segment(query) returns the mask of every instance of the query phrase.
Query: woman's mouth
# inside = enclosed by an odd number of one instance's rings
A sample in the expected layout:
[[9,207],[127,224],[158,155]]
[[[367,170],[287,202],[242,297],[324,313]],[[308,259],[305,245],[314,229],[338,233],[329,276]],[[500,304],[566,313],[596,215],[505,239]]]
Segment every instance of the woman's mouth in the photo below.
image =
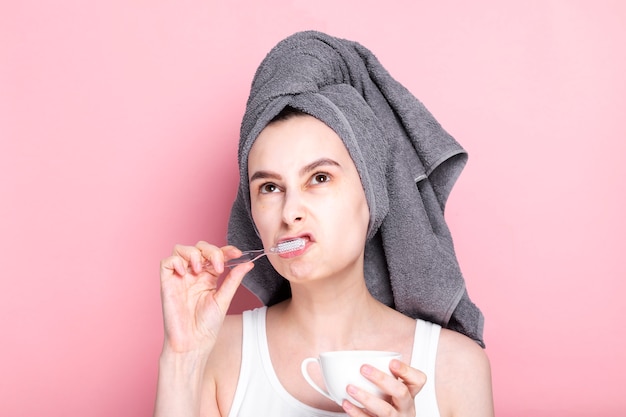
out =
[[276,245],[278,255],[283,258],[290,258],[298,256],[305,252],[311,240],[309,235],[300,235],[300,236],[283,239]]

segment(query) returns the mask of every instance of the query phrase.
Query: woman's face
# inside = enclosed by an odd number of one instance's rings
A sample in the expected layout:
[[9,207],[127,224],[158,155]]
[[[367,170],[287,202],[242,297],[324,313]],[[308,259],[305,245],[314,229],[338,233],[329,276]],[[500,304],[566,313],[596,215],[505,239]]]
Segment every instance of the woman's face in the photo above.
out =
[[279,255],[270,255],[269,260],[281,275],[292,281],[317,278],[344,272],[354,271],[363,274],[363,255],[369,219],[369,210],[357,170],[348,152],[339,136],[325,124],[312,116],[300,115],[272,123],[263,130],[253,145],[249,154],[248,167],[252,216],[265,248],[273,247],[282,241],[299,237],[305,239],[307,245],[301,250]]

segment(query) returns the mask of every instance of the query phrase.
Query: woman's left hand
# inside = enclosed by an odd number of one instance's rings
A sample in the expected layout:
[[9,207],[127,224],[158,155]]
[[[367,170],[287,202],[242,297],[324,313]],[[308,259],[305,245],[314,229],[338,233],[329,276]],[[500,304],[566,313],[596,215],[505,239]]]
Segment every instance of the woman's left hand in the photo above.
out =
[[389,396],[387,401],[357,387],[350,385],[347,389],[350,396],[365,406],[363,410],[345,399],[343,403],[343,408],[348,415],[353,417],[362,416],[409,416],[414,417],[416,413],[414,399],[426,382],[426,374],[398,360],[394,359],[390,363],[391,376],[369,365],[365,365],[360,369],[363,376],[375,384],[385,393]]

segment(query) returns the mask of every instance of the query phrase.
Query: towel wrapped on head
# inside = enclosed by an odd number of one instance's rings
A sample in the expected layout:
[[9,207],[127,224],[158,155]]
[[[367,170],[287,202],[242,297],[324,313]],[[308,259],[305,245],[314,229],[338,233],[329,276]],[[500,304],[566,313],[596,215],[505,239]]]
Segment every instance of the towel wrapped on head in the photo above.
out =
[[[465,334],[483,346],[483,315],[469,299],[455,253],[452,238],[444,217],[445,204],[451,189],[467,161],[467,153],[440,125],[418,99],[389,74],[370,51],[358,43],[314,31],[298,32],[278,43],[265,58],[255,74],[241,127],[239,148],[240,186],[231,211],[228,230],[228,242],[242,249],[255,249],[263,246],[251,218],[247,163],[248,155],[255,140],[264,127],[288,105],[317,118],[333,129],[343,141],[358,169],[370,212],[370,221],[365,252],[365,277],[368,288],[374,297],[410,317],[425,319]],[[288,299],[291,294],[289,283],[275,271],[267,259],[260,259],[242,283],[267,306]]]

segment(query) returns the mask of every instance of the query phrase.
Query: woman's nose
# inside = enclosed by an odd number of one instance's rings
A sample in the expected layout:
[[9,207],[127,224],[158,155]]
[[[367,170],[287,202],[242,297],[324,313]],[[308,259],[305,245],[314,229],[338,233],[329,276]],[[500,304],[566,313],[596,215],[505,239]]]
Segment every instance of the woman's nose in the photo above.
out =
[[285,197],[282,216],[283,216],[283,221],[287,224],[292,224],[301,221],[305,218],[305,208],[303,199],[299,192],[295,191],[289,191],[285,193]]

